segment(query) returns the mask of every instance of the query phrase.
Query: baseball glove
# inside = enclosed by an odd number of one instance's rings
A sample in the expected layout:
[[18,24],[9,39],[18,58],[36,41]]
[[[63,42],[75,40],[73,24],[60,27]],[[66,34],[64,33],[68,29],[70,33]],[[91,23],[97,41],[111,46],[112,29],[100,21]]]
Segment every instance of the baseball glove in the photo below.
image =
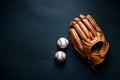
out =
[[80,16],[76,18],[74,18],[74,19],[70,24],[70,31],[69,29],[70,34],[70,38],[72,43],[74,47],[82,56],[84,58],[92,65],[90,66],[95,66],[103,62],[107,53],[109,48],[109,44],[108,41],[107,41],[105,36],[101,29],[96,22],[94,18],[90,15],[85,16],[81,14],[80,15]]

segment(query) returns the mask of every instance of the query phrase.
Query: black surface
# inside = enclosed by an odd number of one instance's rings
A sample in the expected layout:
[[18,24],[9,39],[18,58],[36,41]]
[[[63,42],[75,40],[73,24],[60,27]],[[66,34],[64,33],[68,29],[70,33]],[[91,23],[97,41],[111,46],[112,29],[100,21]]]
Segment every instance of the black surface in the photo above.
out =
[[[120,80],[120,51],[119,53],[120,47],[120,30],[119,32],[120,26],[120,14],[119,1],[117,0],[4,0],[0,1],[0,36],[0,80]],[[94,17],[101,27],[107,38],[110,43],[110,50],[108,54],[107,59],[104,66],[95,73],[92,72],[91,68],[84,63],[74,50],[71,44],[71,41],[69,47],[65,50],[67,57],[67,59],[64,65],[58,65],[55,63],[54,56],[55,52],[60,49],[58,49],[56,43],[57,39],[64,36],[65,37],[69,39],[68,26],[71,20],[75,17],[79,15],[80,13],[93,15]]]

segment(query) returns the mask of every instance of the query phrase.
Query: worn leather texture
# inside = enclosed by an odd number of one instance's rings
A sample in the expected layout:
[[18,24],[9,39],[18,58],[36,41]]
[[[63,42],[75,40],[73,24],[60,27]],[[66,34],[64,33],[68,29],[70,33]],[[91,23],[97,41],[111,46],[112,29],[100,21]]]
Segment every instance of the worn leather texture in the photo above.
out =
[[[120,18],[120,8],[119,10],[120,5],[118,0],[1,0],[0,3],[0,80],[111,80],[115,79],[119,80],[120,70],[120,36],[119,38],[120,30],[119,22]],[[57,46],[57,40],[61,37],[66,37],[70,42],[69,33],[69,24],[73,19],[75,17],[79,15],[80,14],[91,14],[95,19],[101,27],[108,40],[110,44],[110,50],[105,61],[105,64],[94,73],[89,67],[76,53],[76,52],[72,46],[71,42],[66,50],[63,51],[67,54],[67,58],[64,64],[60,65],[55,62],[54,56],[57,51],[60,50]]]
[[74,18],[72,22],[70,24],[70,28],[69,32],[70,36],[70,39],[74,47],[83,58],[86,59],[86,60],[90,65],[94,67],[96,65],[98,65],[102,63],[103,61],[104,63],[104,60],[109,49],[109,43],[106,38],[103,32],[100,27],[95,20],[92,15],[89,14],[85,16],[86,15],[80,14],[79,17]]

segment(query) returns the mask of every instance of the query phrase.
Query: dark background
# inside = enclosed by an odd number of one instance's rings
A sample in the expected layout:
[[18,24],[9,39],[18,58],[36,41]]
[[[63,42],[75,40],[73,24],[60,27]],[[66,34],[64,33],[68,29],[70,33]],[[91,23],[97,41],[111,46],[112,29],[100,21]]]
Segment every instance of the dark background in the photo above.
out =
[[[120,80],[120,51],[119,53],[120,47],[120,20],[120,5],[118,0],[1,0],[0,3],[0,80]],[[58,65],[56,64],[54,59],[54,55],[59,49],[58,50],[56,43],[59,37],[65,37],[69,39],[69,31],[68,33],[69,28],[68,26],[70,22],[73,18],[77,16],[82,13],[83,14],[89,14],[93,15],[96,20],[101,27],[107,38],[110,43],[110,50],[107,56],[107,58],[104,66],[99,69],[96,73],[92,72],[91,68],[85,63],[81,59],[76,53],[71,44],[71,42],[67,49],[65,50],[67,57],[67,59],[64,65]]]

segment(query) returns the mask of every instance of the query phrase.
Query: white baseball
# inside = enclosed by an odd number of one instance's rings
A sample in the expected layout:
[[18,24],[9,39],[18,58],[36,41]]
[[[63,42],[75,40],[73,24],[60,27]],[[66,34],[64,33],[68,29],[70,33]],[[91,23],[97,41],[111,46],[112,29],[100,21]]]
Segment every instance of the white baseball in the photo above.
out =
[[57,44],[59,47],[59,48],[64,49],[69,45],[69,43],[68,39],[67,39],[63,37],[62,37],[58,39]]
[[56,60],[60,62],[64,62],[66,58],[66,54],[62,51],[57,51],[55,54],[55,56]]

